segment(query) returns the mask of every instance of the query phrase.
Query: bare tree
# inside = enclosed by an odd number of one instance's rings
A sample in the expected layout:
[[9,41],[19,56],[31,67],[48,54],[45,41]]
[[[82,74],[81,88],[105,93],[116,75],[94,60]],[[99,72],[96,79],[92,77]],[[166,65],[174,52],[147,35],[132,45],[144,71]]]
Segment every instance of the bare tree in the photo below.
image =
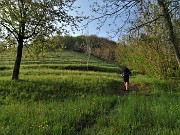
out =
[[97,36],[93,35],[90,36],[87,34],[84,36],[83,37],[84,42],[82,43],[81,48],[83,48],[83,49],[87,54],[87,63],[86,61],[87,65],[87,71],[89,67],[89,61],[92,54],[93,47],[97,44],[96,43]]

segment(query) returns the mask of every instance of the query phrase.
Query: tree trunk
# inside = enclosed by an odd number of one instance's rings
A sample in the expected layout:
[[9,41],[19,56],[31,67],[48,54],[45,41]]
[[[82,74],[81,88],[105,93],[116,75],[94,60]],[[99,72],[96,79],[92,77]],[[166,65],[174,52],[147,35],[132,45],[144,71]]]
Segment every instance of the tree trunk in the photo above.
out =
[[166,22],[169,33],[170,42],[172,43],[175,53],[176,59],[179,67],[180,69],[180,51],[179,46],[180,46],[178,42],[178,40],[174,32],[174,29],[172,24],[170,15],[168,11],[168,9],[164,1],[165,0],[158,0],[158,3],[161,8],[162,8],[162,12]]
[[15,62],[12,76],[12,80],[18,80],[19,78],[19,73],[21,61],[22,56],[23,42],[23,38],[20,38],[18,42],[17,53]]

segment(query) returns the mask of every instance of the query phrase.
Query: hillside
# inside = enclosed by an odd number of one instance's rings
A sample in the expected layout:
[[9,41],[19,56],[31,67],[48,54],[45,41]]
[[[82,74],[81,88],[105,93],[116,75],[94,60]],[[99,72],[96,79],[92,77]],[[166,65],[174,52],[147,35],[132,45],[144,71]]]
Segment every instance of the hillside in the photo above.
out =
[[[17,95],[15,96],[20,96],[19,93],[20,92],[19,87],[20,87],[27,92],[30,88],[33,91],[41,91],[39,94],[47,95],[43,92],[46,92],[53,96],[61,97],[65,96],[64,92],[69,91],[73,94],[75,93],[79,93],[87,91],[95,92],[100,94],[102,90],[109,89],[108,91],[112,93],[111,83],[117,83],[118,85],[119,80],[117,72],[121,72],[119,68],[111,64],[108,64],[104,61],[102,61],[94,57],[91,58],[88,67],[86,63],[86,55],[75,52],[64,51],[59,53],[51,54],[46,55],[46,58],[42,61],[36,61],[25,59],[22,60],[21,68],[20,73],[20,82],[12,82],[11,79],[12,69],[13,65],[10,62],[2,67],[1,76],[0,80],[5,80],[7,81],[2,83],[11,83],[12,87],[8,90],[11,91],[17,91]],[[56,91],[57,94],[55,95],[52,94],[51,91]],[[31,97],[32,93],[31,94],[25,93]],[[6,89],[6,86],[1,85]],[[39,99],[40,95],[36,98]],[[21,85],[16,85],[19,83]],[[33,83],[32,87],[30,85]],[[24,98],[24,95],[21,96]],[[13,90],[10,89],[13,88]]]
[[98,59],[94,57],[91,57],[87,69],[87,55],[70,51],[65,51],[61,52],[52,52],[45,55],[44,59],[40,58],[40,60],[32,60],[25,54],[23,58],[20,73],[20,80],[12,82],[11,77],[13,65],[13,60],[14,56],[6,53],[3,54],[1,58],[0,75],[0,123],[1,127],[0,134],[5,135],[13,134],[17,135],[24,134],[40,134],[70,135],[74,134],[93,135],[97,135],[101,134],[106,135],[113,134],[117,135],[122,134],[163,134],[167,135],[171,134],[175,135],[179,133],[179,94],[180,85],[166,80],[160,80],[140,74],[133,74],[130,79],[131,85],[130,93],[122,93],[123,83],[119,73],[121,69],[114,65]]

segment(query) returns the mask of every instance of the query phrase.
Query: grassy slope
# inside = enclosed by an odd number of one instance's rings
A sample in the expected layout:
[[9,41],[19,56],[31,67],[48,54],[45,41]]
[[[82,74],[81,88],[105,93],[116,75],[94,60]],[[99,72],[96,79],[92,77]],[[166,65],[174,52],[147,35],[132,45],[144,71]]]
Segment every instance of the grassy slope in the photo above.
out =
[[166,134],[178,135],[180,122],[179,117],[179,83],[172,83],[161,79],[161,81],[141,75],[131,76],[131,93],[127,94],[121,93],[122,81],[118,73],[120,69],[113,65],[97,59],[93,57],[90,61],[90,66],[92,67],[89,72],[85,70],[86,64],[86,59],[85,55],[74,52],[64,52],[62,53],[54,53],[48,54],[44,61],[33,61],[23,57],[20,74],[20,81],[11,81],[11,77],[13,62],[11,56],[7,57],[4,56],[1,64],[3,68],[0,72],[0,134],[4,135],[13,134],[43,134],[67,134],[65,135],[78,134],[88,135],[101,134],[105,135],[114,134],[143,134]]

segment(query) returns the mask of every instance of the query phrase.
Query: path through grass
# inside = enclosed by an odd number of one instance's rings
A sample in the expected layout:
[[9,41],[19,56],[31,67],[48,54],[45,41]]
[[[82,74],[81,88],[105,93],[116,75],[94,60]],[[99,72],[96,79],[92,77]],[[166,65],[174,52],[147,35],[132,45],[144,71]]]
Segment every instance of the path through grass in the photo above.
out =
[[[179,103],[180,100],[179,95],[180,83],[173,83],[170,81],[160,80],[141,75],[135,75],[130,78],[131,84],[131,90],[129,94],[122,93],[123,83],[119,74],[120,69],[114,65],[106,63],[103,61],[93,58],[90,64],[93,68],[91,71],[80,69],[85,66],[85,59],[83,54],[64,52],[53,55],[49,55],[45,61],[34,61],[26,59],[23,60],[20,72],[20,81],[12,81],[11,76],[13,64],[11,62],[9,56],[5,61],[1,61],[2,67],[0,71],[0,134],[5,135],[13,134],[16,135],[32,135],[36,134],[41,135],[47,134],[62,135],[81,135],[79,134],[88,135],[140,135],[148,134],[149,135],[159,134],[168,135],[179,135],[180,120]],[[68,68],[70,67],[81,67],[77,70]]]

